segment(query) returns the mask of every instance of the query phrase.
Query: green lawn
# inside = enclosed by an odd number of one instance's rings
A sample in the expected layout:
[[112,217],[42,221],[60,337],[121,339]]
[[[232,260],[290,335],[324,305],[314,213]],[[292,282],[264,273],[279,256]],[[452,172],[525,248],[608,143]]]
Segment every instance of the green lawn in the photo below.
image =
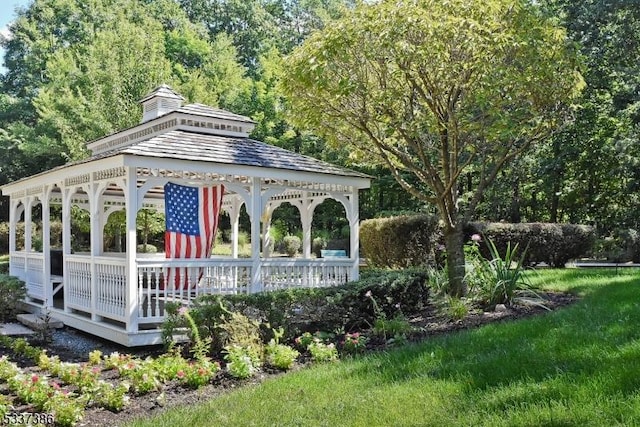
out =
[[159,416],[129,425],[138,426],[337,426],[573,426],[640,425],[640,271],[551,270],[540,273],[532,279],[548,288],[567,290],[582,295],[583,299],[572,307],[521,321],[490,325],[477,329],[432,339],[421,344],[328,365],[313,367],[218,397],[206,404],[175,409]]

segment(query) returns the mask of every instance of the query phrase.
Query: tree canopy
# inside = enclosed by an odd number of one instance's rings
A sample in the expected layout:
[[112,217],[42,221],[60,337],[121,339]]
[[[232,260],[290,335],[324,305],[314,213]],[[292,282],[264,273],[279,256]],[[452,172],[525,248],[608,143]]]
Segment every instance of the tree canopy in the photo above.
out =
[[[527,2],[514,0],[494,0],[482,2],[424,0],[420,2],[401,0],[359,5],[354,12],[306,40],[290,57],[284,85],[299,124],[310,128],[337,144],[348,144],[354,157],[368,163],[385,165],[404,189],[417,198],[437,206],[444,224],[450,283],[454,294],[463,294],[464,256],[462,249],[462,227],[472,216],[485,190],[494,180],[505,164],[522,154],[533,143],[542,141],[567,120],[571,102],[584,86],[577,54],[562,28],[535,6]],[[466,172],[474,172],[474,184],[470,194],[461,198],[460,177]],[[407,171],[417,179],[415,183],[408,182],[403,175]]]
[[[136,123],[141,115],[136,100],[159,83],[169,83],[192,102],[204,102],[249,116],[258,122],[252,136],[278,146],[354,168],[378,177],[360,197],[361,218],[418,210],[433,212],[436,204],[456,200],[460,218],[471,215],[474,220],[541,221],[567,221],[595,224],[601,236],[623,227],[640,228],[638,159],[640,12],[635,0],[565,0],[465,2],[461,1],[363,2],[353,15],[354,0],[34,0],[14,17],[10,37],[0,40],[5,49],[5,71],[0,78],[0,184],[85,156],[84,142]],[[440,191],[428,185],[429,174],[415,174],[392,153],[387,161],[376,155],[377,147],[353,126],[333,117],[330,110],[313,115],[300,106],[338,101],[338,95],[307,102],[309,85],[280,85],[280,80],[294,70],[282,57],[308,38],[303,53],[326,42],[326,36],[309,36],[319,29],[336,40],[324,59],[350,57],[329,69],[321,55],[309,56],[314,62],[299,63],[310,85],[317,74],[338,89],[347,109],[359,107],[353,94],[361,94],[363,120],[378,124],[372,130],[403,155],[414,156],[417,151],[406,142],[409,137],[429,148],[416,165],[431,164],[440,175]],[[426,95],[442,101],[451,92],[443,82],[462,88],[453,115],[436,115],[417,89],[429,83],[438,91]],[[559,98],[572,78],[579,84],[578,69],[587,84],[572,111]],[[454,185],[449,186],[441,161],[441,141],[448,141],[452,161],[447,162]],[[416,81],[415,98],[401,96],[409,86],[406,76],[419,76],[439,77],[431,82]],[[523,152],[499,162],[507,147]],[[575,62],[573,47],[579,50],[585,67]],[[442,140],[442,123],[455,131]],[[388,98],[377,84],[385,79]],[[564,125],[554,135],[545,136],[557,125]],[[491,171],[502,164],[492,184]],[[400,183],[417,191],[409,195]],[[365,23],[350,24],[357,16]],[[571,58],[555,61],[567,52]],[[529,138],[538,129],[539,139]],[[546,51],[545,42],[556,47]]]

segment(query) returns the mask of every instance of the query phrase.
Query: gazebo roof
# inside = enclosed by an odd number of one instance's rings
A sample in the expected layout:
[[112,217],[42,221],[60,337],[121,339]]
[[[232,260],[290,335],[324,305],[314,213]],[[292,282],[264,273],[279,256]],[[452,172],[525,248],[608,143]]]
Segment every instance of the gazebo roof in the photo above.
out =
[[174,160],[178,162],[186,161],[201,163],[218,164],[228,172],[230,167],[237,167],[245,172],[250,168],[265,168],[264,177],[269,178],[267,170],[280,171],[279,175],[292,173],[290,180],[303,179],[295,176],[295,172],[310,173],[319,177],[324,176],[343,177],[348,180],[356,179],[360,188],[367,187],[370,176],[275,146],[248,138],[248,131],[253,128],[254,122],[250,118],[201,104],[190,104],[130,128],[88,143],[94,154],[88,158],[63,165],[52,169],[2,186],[5,193],[26,185],[37,184],[47,175],[56,172],[57,177],[64,169],[69,168],[72,175],[78,168],[85,169],[89,163],[122,156],[132,158],[127,164],[132,165],[137,163],[136,159],[146,159],[145,165],[149,166],[149,161],[163,163]]
[[192,114],[208,117],[230,120],[247,123],[254,124],[256,123],[248,117],[240,115],[221,109],[212,107],[198,103],[189,104],[178,109],[177,112],[181,113]]
[[114,154],[127,154],[139,156],[157,157],[259,167],[357,177],[368,177],[367,175],[331,164],[314,158],[289,151],[282,148],[247,138],[235,138],[205,134],[182,130],[173,130],[164,134],[139,142],[120,150],[116,150]]

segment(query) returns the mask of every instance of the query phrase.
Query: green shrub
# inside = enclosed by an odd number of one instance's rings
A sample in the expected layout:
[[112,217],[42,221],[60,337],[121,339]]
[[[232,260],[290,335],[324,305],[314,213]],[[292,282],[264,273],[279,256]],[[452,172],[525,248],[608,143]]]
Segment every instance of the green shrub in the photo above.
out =
[[241,312],[255,320],[268,323],[273,328],[284,328],[289,339],[308,331],[345,329],[351,330],[372,325],[376,317],[376,313],[370,299],[365,296],[369,291],[378,303],[380,312],[384,313],[387,318],[392,318],[399,314],[412,314],[424,308],[428,300],[427,274],[424,270],[410,269],[403,271],[371,271],[364,275],[362,279],[342,286],[329,288],[289,289],[263,293],[220,296],[203,296],[198,299],[196,311],[199,325],[209,328],[217,322],[221,315],[220,303],[224,306],[224,310]]
[[278,329],[273,329],[274,338],[271,339],[265,350],[267,363],[276,368],[282,370],[289,370],[293,365],[296,359],[299,355],[299,352],[291,347],[280,343],[280,339],[284,336],[284,331],[283,327]]
[[223,347],[240,347],[259,355],[263,354],[263,342],[260,331],[260,325],[258,321],[253,320],[241,313],[237,312],[226,312],[218,326],[215,328],[215,334],[218,341]]
[[294,257],[299,251],[302,245],[300,238],[296,236],[292,235],[287,235],[282,239],[284,252],[290,257]]
[[313,342],[309,345],[308,349],[314,362],[322,363],[329,362],[333,362],[338,360],[338,352],[334,343],[327,344],[320,342]]
[[363,256],[367,258],[370,265],[382,268],[404,268],[412,266],[421,266],[434,264],[436,259],[436,248],[443,237],[438,218],[430,215],[420,214],[420,215],[373,219],[363,221],[360,226],[360,239]]
[[0,321],[7,321],[13,319],[19,311],[19,304],[26,298],[26,290],[25,283],[15,277],[2,274],[0,274]]
[[259,356],[254,349],[243,347],[239,345],[231,345],[225,348],[226,352],[225,359],[227,362],[227,371],[232,377],[240,379],[245,379],[253,376],[260,366],[260,360]]
[[372,330],[374,334],[382,337],[386,340],[392,337],[405,336],[412,331],[412,327],[407,318],[401,315],[397,315],[390,319],[383,317],[379,317],[374,321]]
[[250,241],[250,239],[246,231],[239,231],[238,234],[238,244],[239,248],[244,249],[246,246]]
[[[504,253],[509,243],[513,245],[518,244],[523,248],[528,247],[526,256],[523,261],[524,265],[533,265],[544,262],[553,267],[561,268],[570,260],[586,255],[590,252],[595,240],[595,235],[592,227],[580,225],[547,223],[469,223],[465,231],[467,235],[480,234],[493,241],[498,251]],[[484,257],[491,258],[489,247],[484,242],[481,246],[481,252]]]
[[140,253],[157,253],[158,251],[157,247],[151,244],[141,244],[137,245],[137,252]]
[[281,370],[290,370],[296,359],[299,355],[298,351],[284,344],[277,344],[274,342],[270,342],[266,348],[266,358],[269,365]]
[[445,295],[442,300],[442,305],[441,309],[442,313],[450,319],[454,321],[462,320],[467,316],[469,312],[469,308],[466,300],[460,298],[452,297]]
[[[5,254],[9,253],[9,222],[0,222],[0,254]],[[24,222],[17,222],[16,229],[16,246],[18,250],[24,249]],[[52,239],[54,237],[52,234]]]
[[312,251],[316,258],[320,258],[321,256],[321,251],[327,247],[327,240],[323,237],[317,237],[313,239],[312,244]]

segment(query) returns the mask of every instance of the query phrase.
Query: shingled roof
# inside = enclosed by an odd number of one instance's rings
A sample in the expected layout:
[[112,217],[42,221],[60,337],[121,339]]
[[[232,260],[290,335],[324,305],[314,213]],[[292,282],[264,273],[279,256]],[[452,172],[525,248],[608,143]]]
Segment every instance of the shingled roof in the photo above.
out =
[[367,175],[331,164],[314,158],[286,150],[282,148],[247,138],[232,138],[214,135],[204,134],[182,130],[173,130],[161,135],[135,143],[120,150],[115,150],[112,155],[121,154],[187,160],[260,167],[357,177],[369,177]]
[[248,123],[256,123],[248,117],[240,115],[224,110],[197,103],[185,105],[176,111],[179,113],[184,113],[229,120]]

